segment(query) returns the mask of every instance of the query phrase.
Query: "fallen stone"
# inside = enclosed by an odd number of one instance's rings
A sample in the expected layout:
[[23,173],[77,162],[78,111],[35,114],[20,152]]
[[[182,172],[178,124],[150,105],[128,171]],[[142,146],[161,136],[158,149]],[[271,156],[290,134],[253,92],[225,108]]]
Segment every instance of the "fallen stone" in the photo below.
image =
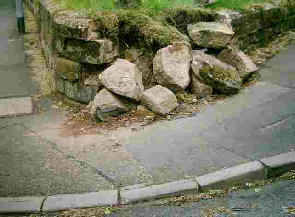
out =
[[187,28],[189,35],[195,44],[201,47],[204,47],[220,49],[226,47],[227,44],[229,44],[235,33],[233,31],[226,23],[210,22],[200,22],[196,24],[189,24]]
[[195,74],[193,72],[192,76],[191,91],[191,92],[196,95],[197,98],[203,98],[212,94],[213,90],[212,87],[205,84],[197,78]]
[[136,65],[127,61],[122,59],[118,59],[114,64],[102,72],[99,76],[99,78],[102,84],[108,89],[119,95],[123,96],[139,101],[141,95],[144,90],[144,88],[142,82],[142,75],[138,68],[137,69]]
[[156,55],[153,61],[153,66],[154,76],[156,77],[157,83],[161,85],[166,87],[174,92],[177,92],[185,89],[189,85],[190,81],[190,73],[189,75],[191,59],[192,61],[191,49],[188,45],[182,44],[173,44],[159,50]]
[[136,115],[141,116],[150,117],[154,117],[155,115],[155,113],[149,110],[149,109],[142,105],[138,105],[140,106],[137,106],[136,113],[135,111]]
[[221,61],[213,56],[206,54],[204,50],[193,50],[192,53],[193,60],[191,64],[192,69],[194,74],[199,78],[199,72],[204,66],[209,65],[213,66],[217,66],[225,70],[234,70],[236,69],[232,66]]
[[237,93],[241,90],[242,86],[242,81],[235,70],[225,70],[216,66],[208,66],[210,65],[206,66],[200,70],[200,76],[204,82],[206,84],[210,86],[215,90],[222,93],[227,94],[233,94]]
[[176,96],[168,89],[159,85],[156,86],[151,88],[145,91],[142,95],[142,104],[146,106],[154,112],[163,115],[167,114],[176,108],[180,104],[178,104]]
[[252,75],[258,71],[258,69],[257,67],[252,61],[244,52],[233,47],[230,46],[221,51],[221,52],[218,56],[219,59],[224,62],[228,64],[232,65],[238,69],[238,72],[240,76],[243,80],[250,78],[251,76]]
[[97,118],[102,121],[109,121],[112,117],[120,115],[130,110],[131,107],[135,105],[117,95],[106,89],[103,89],[96,95],[93,102],[92,101],[91,110],[91,117],[93,118]]
[[222,62],[214,57],[206,54],[202,51],[195,50],[193,53],[193,60],[192,64],[193,76],[206,84],[210,86],[215,90],[222,93],[229,94],[237,93],[242,87],[242,81],[239,76],[235,68],[227,64]]

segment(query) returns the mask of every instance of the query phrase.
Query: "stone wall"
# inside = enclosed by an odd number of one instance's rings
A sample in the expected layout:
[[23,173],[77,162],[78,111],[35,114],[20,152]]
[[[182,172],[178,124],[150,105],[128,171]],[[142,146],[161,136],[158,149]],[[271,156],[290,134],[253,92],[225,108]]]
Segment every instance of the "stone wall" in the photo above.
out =
[[[56,87],[58,91],[64,94],[69,98],[84,103],[88,103],[93,100],[98,91],[103,88],[99,80],[98,75],[120,57],[136,64],[139,69],[142,73],[143,83],[146,88],[157,84],[153,71],[153,59],[158,49],[165,47],[177,40],[194,45],[188,35],[186,26],[191,23],[195,23],[201,21],[212,22],[218,20],[229,24],[234,33],[231,43],[239,46],[240,49],[244,51],[252,47],[266,43],[275,35],[287,30],[295,26],[295,12],[294,7],[281,7],[268,4],[262,7],[254,8],[243,12],[223,11],[217,12],[205,10],[197,13],[193,10],[179,11],[166,11],[167,15],[166,20],[171,26],[166,25],[160,26],[160,23],[150,19],[145,19],[137,25],[137,21],[133,21],[132,16],[137,16],[130,12],[126,11],[118,15],[108,14],[110,12],[99,12],[94,16],[87,16],[76,11],[62,9],[52,0],[24,0],[37,19],[40,37],[47,64],[56,78]],[[126,44],[128,37],[133,40],[135,37],[139,37],[134,48],[132,44]],[[124,23],[122,33],[126,34],[124,40],[120,37],[120,25]],[[155,31],[162,34],[155,34],[156,38],[151,34]],[[124,20],[120,24],[118,20],[120,18]],[[146,27],[146,23],[150,23],[151,26]],[[168,40],[170,36],[175,38]],[[144,13],[141,18],[145,18]]]
[[266,4],[254,7],[243,12],[224,11],[220,11],[219,13],[222,21],[224,21],[230,24],[236,36],[235,36],[234,40],[239,46],[241,50],[253,49],[253,47],[266,45],[273,37],[278,35],[283,32],[295,27],[295,8],[294,4],[286,5],[284,6],[277,3],[277,5],[266,3]]
[[27,5],[37,19],[38,27],[40,34],[40,39],[46,60],[47,65],[52,71],[56,79],[56,87],[58,91],[64,94],[69,98],[83,103],[87,103],[93,99],[100,87],[99,83],[93,75],[100,71],[100,66],[113,62],[118,56],[118,45],[116,41],[111,39],[98,37],[97,34],[91,31],[91,19],[77,12],[62,9],[50,0],[43,1],[39,0],[24,0]]

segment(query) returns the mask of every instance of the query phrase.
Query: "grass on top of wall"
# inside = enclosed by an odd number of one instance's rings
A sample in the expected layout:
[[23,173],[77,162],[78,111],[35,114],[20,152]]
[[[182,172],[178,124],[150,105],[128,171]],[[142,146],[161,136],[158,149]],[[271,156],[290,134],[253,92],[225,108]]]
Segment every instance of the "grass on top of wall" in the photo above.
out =
[[[66,8],[77,9],[101,10],[113,10],[117,9],[122,8],[118,3],[118,0],[57,0],[62,6]],[[142,5],[139,7],[149,9],[160,10],[165,8],[186,7],[196,7],[198,6],[197,1],[199,0],[142,0]]]
[[226,9],[241,10],[245,9],[248,6],[252,4],[259,4],[267,2],[270,2],[270,0],[217,0],[216,2],[210,5],[208,5],[208,8],[217,9]]

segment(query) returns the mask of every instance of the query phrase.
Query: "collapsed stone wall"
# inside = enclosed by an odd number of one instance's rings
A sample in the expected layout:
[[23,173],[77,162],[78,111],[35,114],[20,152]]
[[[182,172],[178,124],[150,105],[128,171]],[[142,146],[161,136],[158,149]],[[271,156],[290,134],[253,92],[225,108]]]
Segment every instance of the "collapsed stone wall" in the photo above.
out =
[[[190,9],[180,10],[168,9],[161,14],[159,19],[152,19],[153,14],[140,14],[126,10],[115,12],[98,12],[94,15],[88,15],[75,11],[62,9],[52,0],[24,0],[37,19],[41,42],[48,66],[56,78],[56,87],[58,91],[64,94],[69,98],[86,104],[93,100],[97,93],[107,85],[102,85],[99,75],[119,58],[127,60],[135,65],[142,74],[142,82],[145,89],[159,84],[173,91],[179,88],[181,81],[167,82],[166,75],[162,73],[165,69],[164,63],[166,57],[161,57],[161,52],[168,53],[164,49],[178,49],[177,46],[169,47],[169,45],[177,43],[185,44],[196,49],[209,48],[219,51],[216,55],[222,62],[200,52],[193,52],[192,57],[183,60],[188,71],[199,71],[190,75],[187,72],[185,87],[191,87],[192,91],[200,97],[212,93],[212,89],[227,93],[238,92],[244,78],[241,74],[238,79],[218,79],[222,76],[217,75],[218,80],[212,80],[210,76],[226,70],[227,76],[232,77],[237,71],[241,72],[239,60],[252,72],[257,71],[256,66],[252,65],[242,51],[231,48],[235,46],[244,51],[267,42],[271,37],[295,26],[295,12],[294,7],[282,7],[278,5],[271,5],[267,4],[262,7],[253,8],[243,12],[225,11],[214,11]],[[209,25],[215,26],[214,21],[228,25],[217,27],[226,32],[225,36],[213,29],[206,29]],[[228,61],[227,57],[232,55],[237,60],[233,62]],[[180,55],[186,53],[187,48],[181,48]],[[179,62],[179,57],[175,57],[171,54],[174,61]],[[131,73],[135,70],[133,65],[129,65]],[[203,67],[196,69],[196,66],[201,62]],[[128,64],[121,61],[121,66],[117,63],[121,67]],[[214,68],[207,68],[208,63],[211,67],[213,62]],[[110,97],[116,97],[109,92]],[[150,101],[145,97],[145,102]],[[196,28],[198,33],[194,35]],[[198,58],[203,57],[202,62]],[[175,64],[168,61],[167,64]],[[204,58],[209,61],[203,62]],[[206,26],[203,30],[202,24]],[[160,91],[160,87],[155,88]],[[171,94],[167,92],[163,95]]]

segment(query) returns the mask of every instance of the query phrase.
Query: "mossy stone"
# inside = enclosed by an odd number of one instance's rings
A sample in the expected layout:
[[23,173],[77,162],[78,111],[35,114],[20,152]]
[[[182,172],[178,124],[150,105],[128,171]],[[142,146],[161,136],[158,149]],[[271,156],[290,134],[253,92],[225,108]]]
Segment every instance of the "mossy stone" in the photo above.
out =
[[242,81],[239,77],[236,71],[228,69],[228,70],[223,69],[218,67],[219,66],[212,66],[206,65],[208,66],[205,66],[201,69],[200,70],[199,74],[203,82],[213,88],[213,90],[226,94],[234,94],[239,92],[242,87]]

